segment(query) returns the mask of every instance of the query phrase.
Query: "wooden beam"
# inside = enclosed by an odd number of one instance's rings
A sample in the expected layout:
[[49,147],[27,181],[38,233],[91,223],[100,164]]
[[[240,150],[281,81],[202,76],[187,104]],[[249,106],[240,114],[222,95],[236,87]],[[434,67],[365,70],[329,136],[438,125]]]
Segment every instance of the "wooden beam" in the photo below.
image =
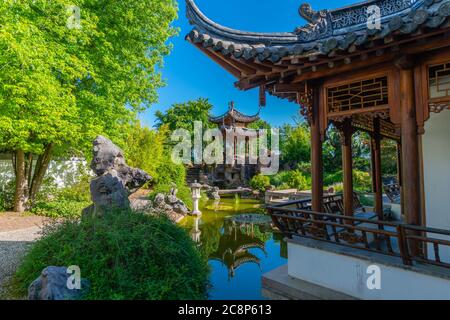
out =
[[213,54],[208,50],[197,44],[194,44],[198,49],[209,57],[230,73],[237,78],[241,78],[241,71],[222,59],[219,58],[219,55],[215,55]]
[[304,92],[304,86],[303,86],[300,84],[275,84],[274,87],[274,93],[291,93]]
[[209,52],[213,55],[217,57],[217,59],[221,60],[226,63],[227,63],[236,69],[239,70],[242,75],[252,75],[256,74],[257,70],[245,64],[240,62],[237,60],[233,58],[228,58],[221,54],[211,49],[204,49]]
[[314,72],[308,73],[302,73],[301,75],[297,75],[293,80],[292,83],[298,83],[307,80],[315,79],[334,75],[339,74],[361,68],[366,66],[378,64],[394,59],[394,54],[388,54],[378,57],[374,57],[371,59],[355,61],[349,64],[341,64],[340,66],[336,66],[336,62],[333,63],[334,68],[329,68],[328,63]]

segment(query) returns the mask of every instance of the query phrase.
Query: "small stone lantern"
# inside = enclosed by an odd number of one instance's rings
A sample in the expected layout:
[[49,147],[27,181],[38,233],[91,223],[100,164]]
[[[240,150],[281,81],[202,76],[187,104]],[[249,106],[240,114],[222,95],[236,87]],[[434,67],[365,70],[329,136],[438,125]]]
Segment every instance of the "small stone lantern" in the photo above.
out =
[[196,181],[192,184],[191,185],[191,190],[193,202],[193,208],[192,215],[201,215],[201,213],[199,210],[199,200],[201,197],[201,189],[202,185],[200,184],[195,180]]

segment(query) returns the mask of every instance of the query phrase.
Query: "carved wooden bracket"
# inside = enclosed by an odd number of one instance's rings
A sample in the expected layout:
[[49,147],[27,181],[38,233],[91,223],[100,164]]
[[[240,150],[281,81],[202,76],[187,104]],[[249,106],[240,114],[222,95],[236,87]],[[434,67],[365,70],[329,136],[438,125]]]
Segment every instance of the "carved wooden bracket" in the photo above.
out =
[[429,106],[429,111],[435,113],[439,113],[443,111],[445,109],[450,109],[450,102],[444,102],[440,103],[430,103]]
[[297,102],[300,106],[300,114],[310,123],[312,117],[313,107],[313,90],[309,88],[305,88],[305,92],[297,92]]

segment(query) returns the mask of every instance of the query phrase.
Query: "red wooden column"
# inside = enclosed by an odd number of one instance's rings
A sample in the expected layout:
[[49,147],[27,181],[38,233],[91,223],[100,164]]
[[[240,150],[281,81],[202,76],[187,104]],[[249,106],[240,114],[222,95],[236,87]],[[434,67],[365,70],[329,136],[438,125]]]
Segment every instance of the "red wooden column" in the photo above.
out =
[[381,159],[381,144],[380,123],[380,119],[377,117],[373,119],[373,123],[374,131],[371,137],[372,168],[373,176],[372,176],[374,192],[375,196],[375,212],[377,215],[379,220],[383,220],[383,201],[382,196],[383,192],[382,185]]
[[419,168],[418,143],[418,135],[415,115],[414,82],[413,72],[412,68],[404,68],[400,70],[400,104],[401,114],[402,164],[402,179],[404,212],[407,224],[421,225],[420,207]]
[[351,119],[347,117],[344,121],[342,129],[342,155],[343,173],[344,195],[344,215],[353,216],[353,184],[352,161],[352,137],[353,129],[351,125]]
[[317,83],[313,88],[312,114],[310,119],[311,137],[311,161],[312,183],[312,210],[318,212],[323,212],[323,162],[322,139],[320,131],[320,119],[321,101],[320,96],[321,86]]

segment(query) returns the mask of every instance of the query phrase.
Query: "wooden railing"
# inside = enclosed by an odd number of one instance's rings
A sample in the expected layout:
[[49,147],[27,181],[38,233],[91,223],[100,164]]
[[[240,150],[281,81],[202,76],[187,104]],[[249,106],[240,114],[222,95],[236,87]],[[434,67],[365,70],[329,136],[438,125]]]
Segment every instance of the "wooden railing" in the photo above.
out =
[[333,213],[324,213],[311,211],[310,200],[300,200],[267,207],[275,226],[288,238],[301,237],[323,241],[354,248],[370,251],[401,258],[405,265],[412,265],[413,261],[450,268],[450,263],[442,260],[440,248],[445,246],[450,253],[450,241],[442,238],[450,239],[450,231],[438,229],[415,226],[398,222],[367,219]]

